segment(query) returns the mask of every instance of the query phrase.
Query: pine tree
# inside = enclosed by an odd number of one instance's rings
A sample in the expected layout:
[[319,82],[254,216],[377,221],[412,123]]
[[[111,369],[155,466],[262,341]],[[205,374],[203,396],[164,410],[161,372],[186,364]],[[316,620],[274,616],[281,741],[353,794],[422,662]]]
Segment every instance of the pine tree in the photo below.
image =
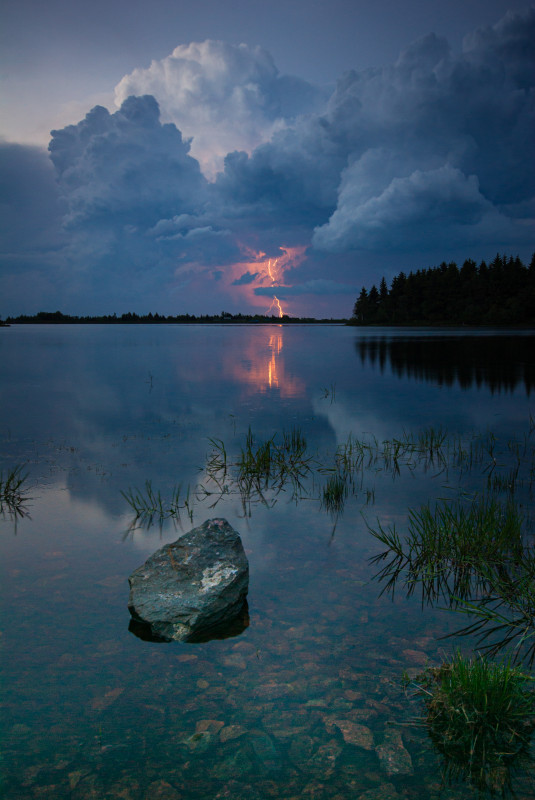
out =
[[368,311],[368,294],[366,288],[362,287],[359,297],[356,302],[354,307],[353,316],[359,323],[365,323]]

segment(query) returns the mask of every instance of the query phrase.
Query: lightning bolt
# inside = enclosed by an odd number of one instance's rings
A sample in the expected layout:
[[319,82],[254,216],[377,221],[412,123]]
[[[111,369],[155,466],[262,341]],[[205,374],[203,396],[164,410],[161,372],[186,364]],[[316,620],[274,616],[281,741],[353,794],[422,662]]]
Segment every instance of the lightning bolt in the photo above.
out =
[[[262,287],[262,294],[271,294],[269,309],[263,313],[267,315],[277,315],[280,319],[290,313],[283,307],[282,302],[275,293],[275,289],[284,292],[286,285],[284,276],[287,269],[299,266],[305,258],[306,246],[299,246],[291,247],[283,246],[279,247],[280,255],[276,257],[268,258],[266,253],[260,250],[256,251],[244,244],[239,245],[247,259],[235,263],[229,273],[233,279],[229,286],[240,286],[239,291],[244,294],[253,306],[257,306],[256,288]],[[265,295],[260,302],[266,302]],[[284,301],[285,307],[288,302]]]
[[[277,311],[279,318],[283,318],[283,310],[280,303],[279,299],[274,295],[272,302],[268,310],[267,309],[266,315],[268,315],[273,311]],[[277,280],[274,276],[272,272],[272,259],[269,259],[267,265],[267,271],[273,287]],[[276,267],[279,259],[278,258],[274,260],[273,266]]]
[[283,310],[279,300],[275,295],[271,304],[269,308],[266,313],[268,316],[270,312],[275,311],[281,319],[283,316]]

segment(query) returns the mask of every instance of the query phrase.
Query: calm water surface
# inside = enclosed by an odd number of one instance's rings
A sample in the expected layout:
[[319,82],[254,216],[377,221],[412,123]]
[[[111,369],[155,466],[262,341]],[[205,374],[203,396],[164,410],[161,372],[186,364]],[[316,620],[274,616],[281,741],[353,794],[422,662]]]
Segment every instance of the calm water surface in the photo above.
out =
[[[319,464],[327,465],[350,435],[380,442],[433,426],[467,438],[491,431],[498,442],[526,437],[535,411],[535,333],[368,329],[327,326],[25,326],[0,329],[1,386],[0,469],[25,464],[30,488],[29,517],[0,519],[2,696],[2,796],[7,800],[42,798],[104,798],[186,800],[210,798],[471,798],[474,793],[462,783],[442,790],[439,759],[422,727],[412,723],[421,706],[402,691],[401,672],[440,663],[462,640],[440,638],[459,627],[458,615],[421,606],[416,599],[382,597],[369,560],[379,550],[365,523],[406,524],[408,507],[483,487],[482,468],[466,475],[413,465],[396,474],[381,460],[370,461],[337,519],[320,505],[321,471],[306,488],[306,498],[295,502],[288,490],[245,508],[232,491],[211,508],[214,497],[202,501],[196,488],[205,481],[212,438],[222,439],[229,454],[239,452],[249,427],[260,440],[299,427]],[[164,543],[211,517],[224,517],[240,532],[250,563],[249,626],[240,636],[198,644],[146,642],[129,633],[128,575]],[[121,492],[149,481],[165,495],[178,483],[190,488],[193,517],[128,531],[133,515]],[[382,754],[384,741],[391,741],[406,769],[394,774]],[[535,792],[529,770],[514,778],[519,798],[534,798]]]

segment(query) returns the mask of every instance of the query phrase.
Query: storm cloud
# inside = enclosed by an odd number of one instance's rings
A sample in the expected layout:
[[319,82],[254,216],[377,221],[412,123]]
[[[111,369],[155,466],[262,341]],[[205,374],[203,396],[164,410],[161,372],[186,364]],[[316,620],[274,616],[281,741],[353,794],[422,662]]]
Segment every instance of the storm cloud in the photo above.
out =
[[315,246],[328,250],[407,246],[436,242],[441,245],[454,235],[458,243],[527,241],[524,219],[532,215],[534,156],[530,141],[534,130],[535,114],[533,83],[534,65],[535,10],[522,14],[509,14],[498,24],[466,38],[461,56],[453,57],[446,42],[433,35],[426,36],[403,52],[394,66],[362,74],[350,73],[341,80],[330,102],[327,120],[347,149],[348,163],[341,174],[336,209],[326,224],[317,227],[313,240]]
[[0,210],[0,298],[4,298],[0,312],[6,316],[14,303],[17,308],[37,308],[41,299],[56,296],[65,278],[64,269],[68,267],[64,254],[66,240],[62,228],[64,210],[56,182],[54,169],[45,152],[38,148],[0,142],[0,183],[1,189]]
[[[38,150],[0,148],[8,186],[19,188],[4,198],[5,248],[2,259],[4,313],[39,309],[14,307],[23,294],[14,290],[14,275],[28,269],[50,290],[43,296],[70,303],[71,313],[154,309],[165,313],[245,310],[243,303],[261,303],[263,297],[287,298],[290,306],[304,313],[321,297],[332,298],[333,315],[351,312],[354,288],[410,266],[425,267],[462,251],[478,260],[504,250],[528,258],[533,247],[535,90],[534,73],[535,9],[531,9],[467,36],[461,53],[454,54],[445,40],[431,34],[410,45],[392,65],[343,75],[330,95],[301,80],[280,74],[266,50],[211,41],[177,47],[169,57],[124,77],[115,89],[119,107],[114,113],[97,105],[77,124],[52,132],[49,163]],[[283,248],[297,248],[304,256],[274,277],[267,276],[264,265],[279,258]]]
[[233,281],[231,285],[237,286],[244,285],[248,285],[254,282],[258,277],[259,273],[257,272],[253,273],[245,272],[238,278]]
[[284,127],[300,115],[317,110],[325,97],[324,91],[301,79],[280,74],[270,54],[262,48],[242,44],[235,46],[224,42],[208,40],[204,42],[178,46],[169,56],[159,61],[153,61],[148,69],[137,69],[122,79],[115,90],[116,101],[120,104],[130,95],[151,94],[159,101],[163,117],[175,123],[186,137],[192,137],[192,154],[202,163],[205,172],[212,175],[222,167],[224,156],[232,150],[251,151],[261,143],[269,140],[275,131]]
[[76,226],[89,223],[154,226],[164,215],[195,211],[201,208],[206,181],[201,174],[198,162],[189,155],[189,142],[183,140],[181,133],[173,124],[161,125],[158,102],[150,95],[127,98],[116,113],[111,114],[101,106],[94,107],[80,123],[53,132],[49,147],[50,157],[57,171],[59,186],[68,208],[67,223]]
[[344,285],[328,279],[318,279],[308,281],[302,284],[296,284],[289,286],[263,287],[259,287],[254,290],[256,296],[276,297],[280,299],[286,299],[303,295],[315,295],[319,296],[343,294],[347,294],[354,296],[358,291],[356,286]]

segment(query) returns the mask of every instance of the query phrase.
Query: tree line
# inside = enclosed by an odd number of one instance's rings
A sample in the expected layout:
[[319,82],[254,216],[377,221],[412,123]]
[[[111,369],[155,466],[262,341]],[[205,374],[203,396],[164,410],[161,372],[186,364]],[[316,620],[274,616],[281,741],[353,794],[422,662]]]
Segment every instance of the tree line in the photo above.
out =
[[454,262],[443,262],[438,266],[411,272],[407,276],[403,271],[394,277],[389,288],[383,276],[378,289],[374,284],[369,291],[364,286],[354,306],[351,324],[359,325],[378,324],[461,324],[474,325],[527,324],[535,322],[535,253],[528,267],[517,257],[497,254],[491,263],[482,262],[478,265],[471,259],[465,260],[461,268]]
[[285,314],[281,317],[256,314],[234,314],[224,311],[215,315],[197,315],[191,314],[169,315],[162,315],[158,313],[138,314],[134,312],[129,312],[118,315],[80,316],[65,314],[58,310],[54,312],[41,311],[33,315],[19,315],[15,317],[7,316],[4,325],[25,323],[38,324],[42,323],[51,324],[159,324],[164,323],[181,324],[262,323],[285,323],[323,323],[348,322],[344,319],[318,319],[310,317],[291,317]]

